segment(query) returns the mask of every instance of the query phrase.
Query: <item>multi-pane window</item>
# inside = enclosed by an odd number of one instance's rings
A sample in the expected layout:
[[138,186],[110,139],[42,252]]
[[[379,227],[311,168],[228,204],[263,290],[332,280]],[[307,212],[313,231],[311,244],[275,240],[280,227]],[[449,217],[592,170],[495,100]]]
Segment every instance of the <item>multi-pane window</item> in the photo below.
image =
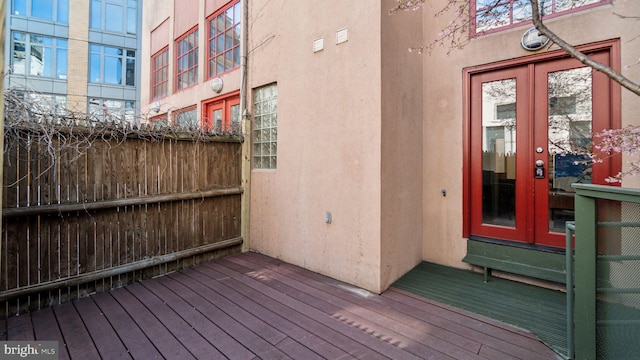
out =
[[174,120],[174,125],[181,128],[190,129],[198,129],[197,107],[195,105],[189,107],[178,110],[173,112],[172,116]]
[[130,34],[136,34],[137,30],[137,0],[91,0],[90,19],[90,27],[93,29]]
[[119,123],[124,122],[133,123],[135,119],[135,102],[127,100],[116,100],[97,98],[89,98],[89,115],[95,120]]
[[168,71],[169,51],[167,47],[159,52],[152,56],[152,98],[155,100],[164,97],[168,95]]
[[176,42],[176,90],[181,90],[196,84],[198,80],[198,29],[194,28],[179,38]]
[[157,116],[156,116],[149,119],[149,122],[153,129],[158,130],[163,129],[169,126],[168,119],[168,115],[166,114],[162,114]]
[[26,108],[30,110],[34,116],[34,120],[40,120],[44,117],[48,117],[54,114],[62,116],[66,114],[66,96],[60,95],[36,93],[32,93],[20,91],[16,91],[15,96],[23,101]]
[[277,100],[278,96],[276,83],[254,89],[254,119],[253,142],[253,150],[254,168],[259,169],[277,169]]
[[12,32],[12,47],[13,51],[12,60],[12,73],[16,74],[49,77],[60,79],[67,79],[67,40],[60,39],[18,32]]
[[[530,20],[532,16],[532,12],[530,0],[475,0],[474,14],[475,18],[475,32],[479,33],[495,29],[519,24]],[[609,0],[539,0],[540,5],[541,15],[546,16],[569,11],[582,7],[599,3],[611,2]]]
[[13,0],[12,3],[11,14],[15,15],[32,17],[67,24],[69,15],[69,0]]
[[90,46],[89,77],[89,81],[93,83],[100,83],[122,85],[135,86],[135,50],[131,50],[92,44]]
[[209,24],[208,51],[208,77],[212,77],[238,67],[240,63],[241,13],[241,6],[239,1],[235,1],[219,11],[208,19]]

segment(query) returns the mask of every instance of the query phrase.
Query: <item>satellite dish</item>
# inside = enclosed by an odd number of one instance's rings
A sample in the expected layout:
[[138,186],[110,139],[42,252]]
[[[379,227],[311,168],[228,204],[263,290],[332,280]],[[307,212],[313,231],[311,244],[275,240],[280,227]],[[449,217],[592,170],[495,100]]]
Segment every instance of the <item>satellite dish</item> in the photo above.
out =
[[549,38],[539,33],[537,29],[534,27],[524,33],[521,39],[521,46],[525,49],[531,51],[539,50],[548,44]]

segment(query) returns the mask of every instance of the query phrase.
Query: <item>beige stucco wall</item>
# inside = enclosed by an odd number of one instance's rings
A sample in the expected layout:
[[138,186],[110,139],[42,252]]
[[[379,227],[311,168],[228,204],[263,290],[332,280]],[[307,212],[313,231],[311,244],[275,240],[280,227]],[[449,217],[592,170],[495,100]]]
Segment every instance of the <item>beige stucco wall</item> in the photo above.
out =
[[[381,3],[375,0],[345,2],[341,0],[313,1],[256,0],[250,2],[249,87],[253,88],[274,82],[278,83],[278,168],[274,170],[253,170],[251,200],[251,247],[255,250],[360,286],[375,292],[380,291],[381,237],[381,64],[380,31]],[[336,30],[348,27],[349,40],[336,46]],[[324,51],[312,52],[312,41],[324,35]],[[332,212],[332,224],[325,223],[326,211]],[[282,15],[286,8],[286,20]]]
[[[520,37],[531,25],[518,27],[475,38],[463,50],[454,50],[447,56],[443,48],[437,48],[431,56],[424,55],[424,122],[423,201],[424,216],[423,225],[423,256],[425,260],[456,267],[467,267],[461,261],[466,251],[466,240],[462,237],[463,223],[462,217],[463,203],[462,197],[463,141],[463,68],[527,56],[536,53],[523,50],[520,45]],[[640,2],[617,0],[609,4],[547,20],[547,25],[559,35],[574,44],[584,44],[611,39],[620,38],[623,73],[636,81],[640,80],[640,66],[624,69],[625,65],[635,64],[640,56],[640,42],[633,40],[640,32],[632,19],[622,20],[612,13],[636,16],[640,11]],[[429,35],[424,42],[430,42],[451,20],[450,16],[433,17],[434,12],[444,7],[446,0],[437,0],[430,3],[422,10],[424,33]],[[622,124],[640,124],[640,100],[628,91],[622,90]],[[625,182],[624,186],[638,186],[640,182],[636,177]],[[557,50],[553,45],[538,52]],[[447,197],[442,197],[441,189],[447,189]]]
[[422,223],[423,219],[422,202],[422,184],[423,180],[422,165],[424,153],[422,133],[423,129],[423,82],[422,69],[423,57],[415,53],[410,53],[408,49],[422,42],[422,20],[418,13],[401,13],[391,16],[387,11],[395,4],[395,0],[384,0],[381,12],[382,75],[381,174],[381,288],[384,289],[394,281],[415,266],[422,258]]

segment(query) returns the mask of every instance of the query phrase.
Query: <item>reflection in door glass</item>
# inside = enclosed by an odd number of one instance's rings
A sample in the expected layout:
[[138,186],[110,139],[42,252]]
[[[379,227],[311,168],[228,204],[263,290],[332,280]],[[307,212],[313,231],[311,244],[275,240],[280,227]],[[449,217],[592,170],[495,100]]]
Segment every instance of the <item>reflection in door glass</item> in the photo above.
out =
[[574,191],[571,186],[572,183],[591,183],[591,167],[583,153],[591,150],[592,110],[592,83],[590,68],[580,68],[570,70],[548,73],[548,139],[549,171],[549,230],[553,232],[564,232],[566,221],[574,221]]
[[214,131],[221,131],[222,127],[222,109],[215,109],[214,111],[213,109],[212,117],[213,121]]
[[482,205],[483,223],[487,224],[514,227],[516,210],[515,204],[516,154],[516,79],[509,79],[485,83],[482,84],[482,181]]

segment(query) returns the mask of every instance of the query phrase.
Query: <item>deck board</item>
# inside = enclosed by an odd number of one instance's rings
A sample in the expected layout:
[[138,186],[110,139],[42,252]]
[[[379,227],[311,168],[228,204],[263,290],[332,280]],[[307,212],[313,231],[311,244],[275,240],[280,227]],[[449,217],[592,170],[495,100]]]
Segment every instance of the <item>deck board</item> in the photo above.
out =
[[394,288],[380,295],[374,294],[278,260],[253,253],[245,253],[222,259],[116,290],[10,318],[0,324],[8,340],[56,340],[60,342],[61,359],[101,358],[225,358],[242,360],[279,358],[304,359],[543,359],[560,359],[555,353],[526,331]]
[[95,345],[80,316],[76,310],[74,303],[67,302],[54,307],[54,313],[61,331],[62,335],[65,340],[65,346],[69,354],[70,358],[93,359],[99,358],[99,354]]
[[94,301],[79,301],[75,303],[76,309],[93,341],[100,356],[105,359],[131,359],[127,349],[118,336]]
[[113,296],[144,333],[147,337],[164,357],[176,359],[196,359],[171,332],[169,329],[165,328],[159,320],[145,306],[145,304],[140,303],[125,287],[111,292]]
[[132,318],[128,315],[126,311],[113,297],[111,293],[103,293],[92,297],[93,301],[95,302],[111,325],[112,329],[118,334],[119,338],[123,343],[133,358],[160,358],[161,354]]
[[[57,341],[59,345],[65,343],[62,333],[58,325],[52,306],[35,312],[31,314],[31,319],[34,325],[34,333],[36,339],[42,339],[50,341]],[[70,359],[69,354],[65,346],[58,346],[58,355],[60,360]]]

